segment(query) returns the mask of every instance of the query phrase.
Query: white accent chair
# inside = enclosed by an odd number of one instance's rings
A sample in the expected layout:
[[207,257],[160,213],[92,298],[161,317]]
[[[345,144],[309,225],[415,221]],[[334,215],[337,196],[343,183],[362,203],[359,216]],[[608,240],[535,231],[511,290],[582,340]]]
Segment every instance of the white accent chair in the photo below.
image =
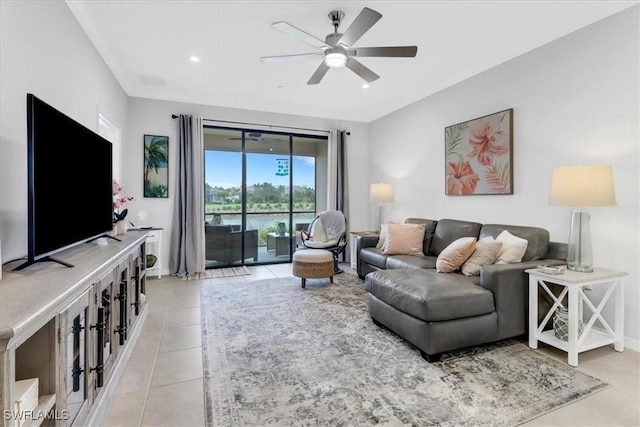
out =
[[326,211],[319,213],[309,226],[309,231],[302,231],[301,234],[302,245],[306,248],[327,250],[333,254],[334,262],[334,272],[337,274],[342,273],[338,263],[338,256],[345,250],[347,242],[347,222],[343,212],[335,210],[331,211]]

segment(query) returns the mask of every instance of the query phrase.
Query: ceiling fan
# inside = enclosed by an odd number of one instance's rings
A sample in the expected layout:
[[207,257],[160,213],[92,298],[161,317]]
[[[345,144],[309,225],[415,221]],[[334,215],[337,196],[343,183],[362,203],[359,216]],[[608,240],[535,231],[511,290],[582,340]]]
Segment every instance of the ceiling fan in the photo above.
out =
[[369,83],[381,77],[354,58],[357,57],[415,57],[417,50],[417,46],[370,47],[354,48],[353,44],[358,40],[382,17],[380,13],[365,7],[343,34],[339,33],[338,28],[345,14],[340,11],[333,11],[328,14],[334,28],[334,32],[327,35],[323,41],[283,21],[273,23],[272,27],[299,39],[322,50],[320,52],[289,55],[260,57],[261,61],[266,63],[273,62],[285,62],[309,59],[324,56],[323,61],[306,84],[314,85],[320,82],[330,68],[335,68],[345,66]]
[[[255,132],[247,132],[245,135],[245,140],[250,141],[262,143],[266,143],[282,141],[282,138],[272,138],[264,136],[264,134]],[[230,137],[232,138],[227,138],[227,140],[242,140],[242,137]]]

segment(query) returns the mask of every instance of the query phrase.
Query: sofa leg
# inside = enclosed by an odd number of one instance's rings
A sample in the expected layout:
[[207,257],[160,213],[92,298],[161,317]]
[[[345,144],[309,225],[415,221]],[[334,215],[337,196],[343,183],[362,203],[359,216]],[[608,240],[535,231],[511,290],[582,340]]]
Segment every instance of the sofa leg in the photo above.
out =
[[441,359],[442,353],[433,354],[431,355],[421,350],[420,349],[420,353],[423,359],[430,363],[439,362]]

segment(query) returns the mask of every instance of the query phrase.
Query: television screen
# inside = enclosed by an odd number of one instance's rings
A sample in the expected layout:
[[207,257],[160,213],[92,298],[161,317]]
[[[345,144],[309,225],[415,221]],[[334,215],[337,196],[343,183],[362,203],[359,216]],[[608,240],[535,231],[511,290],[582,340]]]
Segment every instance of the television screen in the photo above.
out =
[[113,229],[112,160],[112,143],[75,121],[33,95],[27,94],[28,144],[28,212],[28,263],[32,263],[66,248],[102,235]]

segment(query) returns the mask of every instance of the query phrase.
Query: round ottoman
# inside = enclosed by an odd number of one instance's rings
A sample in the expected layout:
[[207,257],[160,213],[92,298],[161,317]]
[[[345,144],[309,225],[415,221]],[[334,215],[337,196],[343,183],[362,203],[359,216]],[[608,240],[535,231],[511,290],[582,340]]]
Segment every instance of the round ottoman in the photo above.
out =
[[305,288],[307,278],[321,278],[328,277],[333,284],[334,266],[334,261],[332,253],[326,250],[314,249],[304,249],[296,251],[293,255],[293,264],[292,268],[294,276],[302,278],[301,287]]

